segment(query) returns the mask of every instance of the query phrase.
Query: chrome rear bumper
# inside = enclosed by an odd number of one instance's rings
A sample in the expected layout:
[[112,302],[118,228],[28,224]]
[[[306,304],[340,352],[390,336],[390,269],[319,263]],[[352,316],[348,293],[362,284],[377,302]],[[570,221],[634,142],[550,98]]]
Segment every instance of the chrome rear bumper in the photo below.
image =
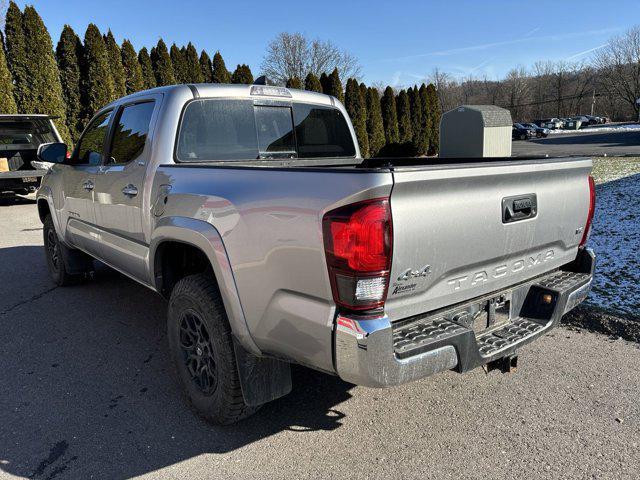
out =
[[[386,316],[372,319],[366,319],[341,314],[336,318],[335,333],[336,371],[343,380],[360,385],[372,387],[387,387],[405,383],[451,369],[463,372],[511,354],[519,347],[534,340],[558,324],[562,316],[585,299],[591,287],[595,258],[592,250],[582,250],[575,261],[566,266],[566,270],[559,270],[500,292],[496,292],[491,296],[508,295],[510,299],[510,318],[508,322],[476,335],[473,329],[450,320],[452,312],[459,311],[469,305],[483,301],[488,297],[478,299],[411,319],[391,323]],[[550,294],[554,302],[547,308],[537,309],[536,303],[542,294]]]

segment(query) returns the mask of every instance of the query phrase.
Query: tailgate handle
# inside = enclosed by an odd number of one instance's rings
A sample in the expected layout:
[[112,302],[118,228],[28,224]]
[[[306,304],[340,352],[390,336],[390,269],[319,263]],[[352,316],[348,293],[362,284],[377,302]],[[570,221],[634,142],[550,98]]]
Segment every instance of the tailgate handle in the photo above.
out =
[[536,217],[537,213],[537,199],[536,194],[526,194],[524,195],[520,195],[502,198],[502,223],[510,223]]

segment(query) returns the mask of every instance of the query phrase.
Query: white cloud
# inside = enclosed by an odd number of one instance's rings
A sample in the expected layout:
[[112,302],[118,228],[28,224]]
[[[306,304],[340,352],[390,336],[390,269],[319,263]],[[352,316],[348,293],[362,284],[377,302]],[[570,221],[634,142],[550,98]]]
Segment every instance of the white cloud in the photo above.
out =
[[592,52],[600,49],[610,44],[606,43],[599,46],[586,50],[577,53],[566,58],[566,60],[571,60],[573,59]]
[[[389,61],[401,61],[433,56],[449,56],[468,52],[488,50],[496,47],[531,42],[531,38],[525,36],[520,38],[509,40],[480,44],[457,48],[399,57],[392,59],[386,59]],[[596,30],[589,30],[556,34],[549,34],[536,37],[536,42],[545,41],[561,41],[573,38],[610,33],[621,30],[618,26],[614,28],[607,28]]]

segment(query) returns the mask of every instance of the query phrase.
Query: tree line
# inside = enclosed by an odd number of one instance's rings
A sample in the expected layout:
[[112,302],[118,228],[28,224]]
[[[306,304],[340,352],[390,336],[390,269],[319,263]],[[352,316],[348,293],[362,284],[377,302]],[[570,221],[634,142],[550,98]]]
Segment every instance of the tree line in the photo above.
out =
[[[82,40],[68,24],[64,26],[55,49],[45,24],[33,6],[26,6],[23,11],[11,1],[6,12],[4,34],[0,36],[0,113],[41,113],[56,116],[55,123],[63,139],[70,145],[77,141],[85,125],[98,109],[116,99],[141,90],[180,83],[222,83],[253,84],[254,77],[248,65],[239,63],[233,72],[229,71],[219,50],[211,58],[205,50],[199,52],[191,42],[181,47],[174,44],[169,48],[161,38],[149,51],[145,46],[137,52],[128,38],[119,45],[110,29],[103,35],[95,24],[89,24]],[[384,90],[366,86],[354,78],[348,78],[344,89],[339,72],[357,74],[358,68],[345,68],[353,61],[327,42],[310,45],[314,53],[333,47],[332,55],[319,64],[326,68],[334,60],[333,71],[318,75],[310,71],[302,81],[297,75],[286,79],[286,86],[330,94],[343,102],[352,120],[363,157],[377,156],[435,154],[438,149],[438,134],[440,111],[437,93],[434,84],[415,86],[397,91],[388,86]],[[278,78],[276,83],[283,83],[284,78]]]
[[522,66],[514,68],[501,80],[470,77],[458,80],[437,69],[432,74],[431,81],[436,85],[441,108],[447,110],[462,104],[491,104],[510,109],[514,121],[527,121],[555,117],[565,117],[587,114],[606,116],[615,121],[638,120],[640,113],[640,105],[636,102],[640,95],[640,27],[636,26],[621,34],[610,39],[606,44],[596,48],[592,58],[580,62],[560,61],[538,61],[528,69]]

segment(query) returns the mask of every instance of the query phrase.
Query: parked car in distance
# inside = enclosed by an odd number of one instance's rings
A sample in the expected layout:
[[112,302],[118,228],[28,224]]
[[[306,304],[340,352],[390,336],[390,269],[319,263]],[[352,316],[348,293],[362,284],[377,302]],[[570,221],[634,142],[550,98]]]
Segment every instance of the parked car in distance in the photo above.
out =
[[[52,280],[60,287],[91,278],[94,258],[116,269],[167,299],[167,344],[181,388],[192,407],[205,419],[227,425],[251,415],[262,405],[291,391],[291,364],[299,364],[338,376],[348,383],[380,388],[398,385],[451,369],[460,373],[479,367],[507,372],[515,368],[520,347],[540,337],[559,324],[562,316],[586,298],[593,278],[594,254],[586,246],[595,205],[595,189],[590,158],[361,158],[357,138],[344,106],[334,97],[313,92],[261,85],[200,84],[159,87],[123,97],[99,110],[80,137],[69,159],[63,142],[41,145],[39,159],[52,163],[37,194],[37,211],[42,222],[46,262]],[[83,295],[80,288],[63,296]]]
[[518,123],[514,123],[512,130],[512,140],[525,140],[533,137],[536,135],[535,130],[530,127],[527,127]]
[[582,124],[582,119],[579,117],[571,117],[573,118],[568,118],[564,119],[563,125],[563,129],[568,130],[578,130],[581,128]]
[[533,123],[524,123],[523,126],[531,129],[535,132],[535,136],[538,138],[544,138],[548,136],[549,134],[549,129],[547,128],[541,127]]
[[581,122],[581,128],[587,128],[598,123],[597,118],[593,116],[587,115],[579,115],[572,118],[582,121]]
[[50,115],[0,114],[0,193],[10,192],[16,194],[27,194],[36,190],[40,184],[40,180],[46,170],[36,168],[32,165],[32,161],[36,161],[38,147],[42,144],[62,141]]
[[[603,123],[601,117],[589,115],[584,115],[584,116],[588,121],[588,125],[590,126],[594,125],[601,124]],[[584,123],[583,126],[584,128]]]
[[564,124],[563,120],[562,120],[558,118],[548,118],[550,119],[538,120],[534,122],[534,123],[541,127],[546,128],[551,130],[555,129],[559,129],[563,128]]

